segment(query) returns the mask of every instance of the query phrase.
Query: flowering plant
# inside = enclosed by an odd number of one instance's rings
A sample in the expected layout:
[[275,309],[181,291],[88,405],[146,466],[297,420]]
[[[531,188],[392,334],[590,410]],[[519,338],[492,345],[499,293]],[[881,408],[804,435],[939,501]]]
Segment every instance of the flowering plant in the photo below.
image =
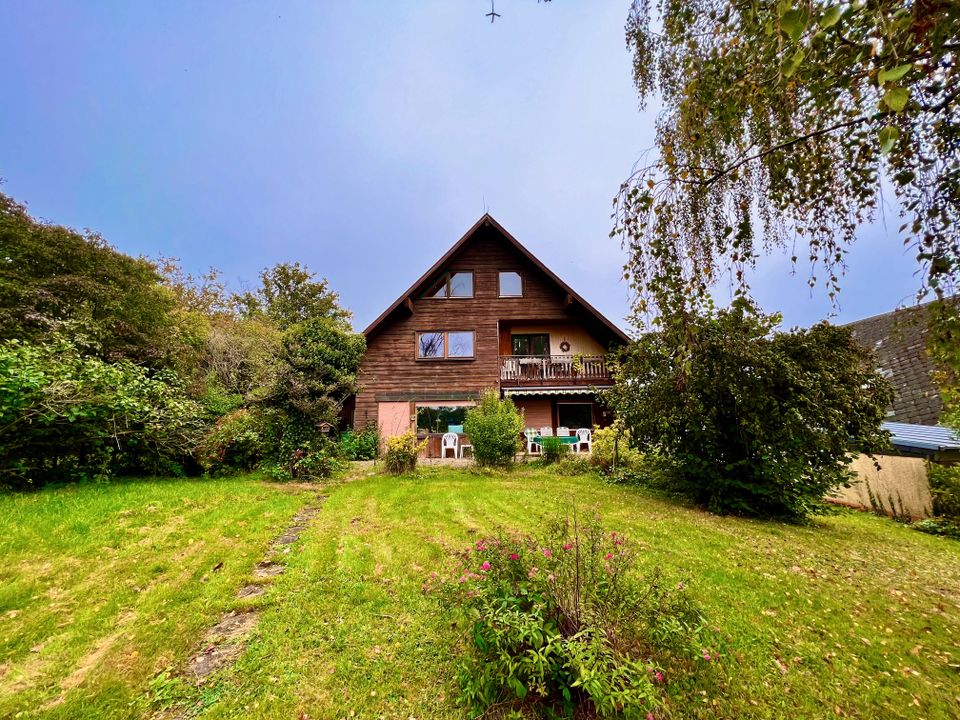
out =
[[619,532],[605,532],[597,517],[579,518],[575,515],[549,522],[537,536],[505,533],[482,539],[457,554],[449,573],[432,575],[423,588],[438,595],[453,614],[464,635],[467,651],[457,673],[461,701],[479,715],[492,708],[533,707],[550,715],[572,716],[581,706],[598,717],[655,717],[671,682],[707,664],[702,615],[690,599],[684,583],[668,581],[658,568],[642,576],[636,569],[639,549]]

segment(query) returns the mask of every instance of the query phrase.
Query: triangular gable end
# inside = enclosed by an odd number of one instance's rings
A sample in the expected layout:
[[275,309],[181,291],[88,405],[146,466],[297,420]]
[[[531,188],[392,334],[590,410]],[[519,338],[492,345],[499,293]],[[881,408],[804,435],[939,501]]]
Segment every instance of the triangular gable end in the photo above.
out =
[[454,262],[458,254],[477,234],[481,229],[487,227],[495,229],[505,242],[509,245],[533,266],[566,297],[569,305],[578,307],[583,313],[597,321],[609,334],[611,339],[624,343],[629,342],[629,337],[619,328],[564,282],[496,221],[489,213],[485,213],[451,248],[418,279],[392,304],[363,331],[368,338],[379,331],[395,312],[404,306],[410,308],[427,286],[431,282],[446,270],[449,264]]

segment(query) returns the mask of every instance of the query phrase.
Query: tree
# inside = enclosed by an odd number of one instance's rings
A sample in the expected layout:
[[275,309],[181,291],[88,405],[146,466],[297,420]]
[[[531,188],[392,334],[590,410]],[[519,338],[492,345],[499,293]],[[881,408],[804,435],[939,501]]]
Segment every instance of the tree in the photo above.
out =
[[298,263],[282,263],[260,272],[261,287],[255,291],[243,294],[238,300],[247,316],[265,315],[283,331],[299,323],[321,317],[337,320],[349,320],[351,313],[340,306],[338,294],[330,289],[327,279],[316,280],[316,275]]
[[770,249],[796,246],[793,261],[810,260],[812,285],[819,284],[818,267],[832,297],[837,292],[846,249],[854,240],[857,227],[874,216],[885,182],[892,188],[904,220],[901,230],[925,271],[921,289],[946,297],[955,290],[960,268],[960,84],[960,4],[946,0],[880,0],[848,3],[835,0],[787,0],[751,3],[724,0],[634,0],[625,34],[633,55],[633,78],[642,101],[659,92],[665,106],[656,123],[658,158],[625,181],[614,203],[615,231],[631,254],[625,273],[638,294],[637,313],[683,307],[704,297],[720,273],[730,269],[741,294],[747,293],[744,271]]
[[660,449],[675,467],[682,490],[715,512],[801,519],[821,508],[824,496],[848,478],[847,465],[856,452],[875,452],[887,446],[887,433],[879,428],[893,395],[889,383],[876,372],[872,356],[853,339],[850,330],[822,323],[807,330],[776,332],[780,317],[763,315],[750,302],[740,299],[729,309],[687,315],[684,322],[667,324],[662,331],[645,334],[627,350],[608,400],[637,443]]
[[88,351],[109,360],[127,359],[154,367],[173,367],[183,346],[171,340],[176,299],[160,283],[161,278],[154,264],[144,258],[133,258],[117,251],[95,233],[82,234],[65,227],[39,222],[30,216],[22,205],[0,192],[0,339],[43,339],[60,330],[86,346]]

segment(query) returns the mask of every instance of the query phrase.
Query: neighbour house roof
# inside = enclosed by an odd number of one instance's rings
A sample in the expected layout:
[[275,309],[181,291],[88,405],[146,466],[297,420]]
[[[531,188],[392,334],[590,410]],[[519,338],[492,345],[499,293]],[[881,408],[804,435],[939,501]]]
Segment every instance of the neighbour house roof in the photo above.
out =
[[614,338],[624,343],[629,342],[629,337],[617,326],[602,314],[548,268],[535,256],[497,222],[489,213],[485,213],[454,245],[377,318],[362,332],[368,337],[376,333],[401,306],[413,303],[426,286],[482,228],[489,227],[495,229],[508,244],[535,267],[566,296],[570,305],[576,306],[588,316],[596,320]]
[[941,410],[941,400],[939,390],[934,380],[934,365],[926,349],[928,315],[925,311],[929,305],[920,305],[893,311],[847,324],[857,341],[875,353],[879,363],[879,369],[893,385],[896,395],[888,415],[892,424],[913,423],[924,425],[936,425],[940,418]]
[[897,448],[905,451],[924,454],[954,451],[960,451],[960,437],[951,429],[945,427],[893,422],[887,422],[882,425],[883,429],[888,430],[891,434],[891,442]]

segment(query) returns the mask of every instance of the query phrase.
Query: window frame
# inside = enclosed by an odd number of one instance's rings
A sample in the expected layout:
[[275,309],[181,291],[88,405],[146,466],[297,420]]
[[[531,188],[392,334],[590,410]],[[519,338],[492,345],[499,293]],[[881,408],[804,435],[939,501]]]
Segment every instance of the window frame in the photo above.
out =
[[[419,330],[415,331],[415,341],[414,346],[415,358],[417,362],[442,362],[446,361],[457,362],[467,362],[476,360],[477,354],[477,335],[476,330],[455,328],[448,330]],[[449,333],[468,333],[472,335],[472,344],[473,354],[469,356],[451,356],[449,353]],[[443,337],[443,352],[442,356],[421,356],[419,351],[420,349],[420,337],[426,334],[441,334]]]
[[[523,275],[518,270],[498,270],[498,298],[521,298],[525,296],[525,283]],[[504,294],[502,289],[501,276],[508,273],[515,274],[520,282],[520,290],[519,294]]]
[[[552,353],[551,349],[550,332],[536,332],[528,333],[511,333],[511,351],[514,356],[525,357],[550,357]],[[546,353],[541,355],[536,354],[532,352],[533,337],[546,337]],[[527,338],[528,342],[528,346],[531,351],[524,354],[518,354],[514,352],[515,347],[514,344],[515,338],[520,338],[522,337]]]
[[[437,289],[423,294],[421,299],[434,300],[448,300],[452,299],[457,300],[474,299],[476,291],[476,276],[474,270],[458,269],[454,269],[443,272],[437,279],[437,281],[428,287]],[[468,274],[471,276],[470,285],[470,295],[454,295],[450,294],[452,277],[457,274]],[[439,290],[438,284],[442,278],[445,294],[442,296],[438,296],[433,293]]]

